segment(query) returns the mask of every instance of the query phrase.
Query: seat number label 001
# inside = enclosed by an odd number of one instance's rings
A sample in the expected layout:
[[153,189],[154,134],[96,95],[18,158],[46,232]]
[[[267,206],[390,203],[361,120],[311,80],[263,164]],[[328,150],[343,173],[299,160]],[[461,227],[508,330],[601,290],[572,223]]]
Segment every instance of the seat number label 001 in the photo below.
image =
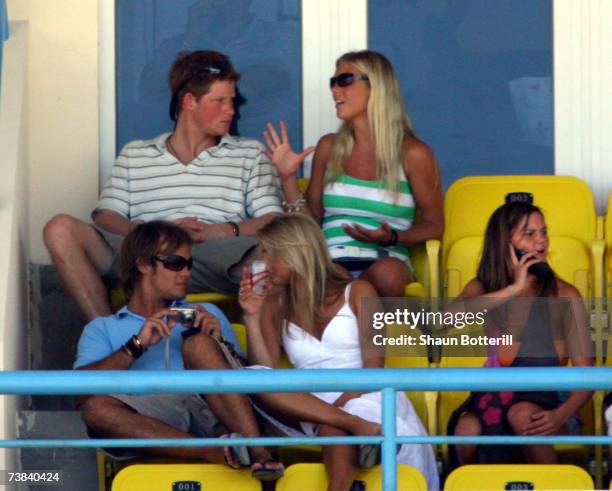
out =
[[172,491],[201,491],[201,483],[197,481],[177,481],[172,484]]

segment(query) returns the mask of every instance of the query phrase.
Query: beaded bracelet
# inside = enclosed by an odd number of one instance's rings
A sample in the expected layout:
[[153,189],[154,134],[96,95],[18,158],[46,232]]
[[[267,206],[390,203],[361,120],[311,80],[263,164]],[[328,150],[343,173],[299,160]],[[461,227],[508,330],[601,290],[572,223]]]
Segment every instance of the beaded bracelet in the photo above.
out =
[[287,201],[283,201],[282,204],[284,211],[288,213],[291,213],[299,211],[306,203],[306,199],[304,197],[302,193],[299,193],[297,200],[292,203],[288,203]]

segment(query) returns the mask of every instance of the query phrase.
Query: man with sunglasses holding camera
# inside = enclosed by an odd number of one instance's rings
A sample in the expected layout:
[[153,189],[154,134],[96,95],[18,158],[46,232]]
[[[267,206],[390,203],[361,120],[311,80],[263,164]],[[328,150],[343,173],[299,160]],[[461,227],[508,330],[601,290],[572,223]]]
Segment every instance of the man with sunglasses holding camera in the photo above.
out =
[[[209,369],[218,355],[201,349],[203,343],[210,342],[210,336],[220,339],[221,334],[229,340],[236,339],[228,320],[215,305],[195,306],[195,319],[187,327],[175,308],[187,306],[181,300],[186,294],[193,264],[191,253],[192,239],[184,229],[169,222],[151,221],[137,226],[126,236],[121,249],[121,283],[129,298],[128,304],[113,315],[97,318],[86,326],[80,338],[74,368],[82,370],[162,370]],[[140,395],[113,394],[78,397],[77,404],[91,436],[99,438],[176,438],[217,437],[234,432],[247,436],[261,436],[249,399],[242,394],[218,394],[201,396],[196,394],[162,394]],[[251,465],[253,477],[274,479],[282,475],[282,464],[272,460],[268,451],[262,447],[233,449],[192,447],[180,448],[142,448],[145,454],[218,463],[227,462],[230,466]],[[110,449],[109,453],[117,457],[126,457],[126,450]]]
[[254,140],[230,136],[229,132],[235,113],[236,84],[240,77],[227,56],[213,51],[197,51],[177,56],[168,76],[171,90],[170,116],[176,123],[174,132],[163,134],[151,140],[137,140],[127,144],[118,157],[93,213],[94,227],[69,215],[58,215],[48,222],[44,231],[45,242],[64,285],[88,320],[111,313],[106,288],[100,276],[117,271],[117,251],[124,236],[139,223],[159,219],[172,221],[188,232],[194,242],[194,265],[188,291],[215,291],[234,294],[240,279],[241,266],[256,243],[254,233],[282,210],[280,184],[277,171],[263,153],[263,145]]

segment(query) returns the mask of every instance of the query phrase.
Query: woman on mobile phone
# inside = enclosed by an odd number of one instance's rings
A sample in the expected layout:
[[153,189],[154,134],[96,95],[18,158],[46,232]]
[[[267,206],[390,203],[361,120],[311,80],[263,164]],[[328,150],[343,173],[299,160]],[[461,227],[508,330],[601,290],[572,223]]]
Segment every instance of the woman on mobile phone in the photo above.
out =
[[[570,360],[573,366],[592,366],[592,352],[587,318],[581,295],[575,287],[557,277],[546,261],[549,248],[549,241],[544,217],[540,209],[530,203],[514,202],[499,207],[490,218],[485,234],[483,251],[476,277],[467,284],[462,293],[459,302],[488,310],[487,330],[489,334],[513,334],[513,343],[507,346],[501,345],[489,353],[486,365],[490,367],[561,366]],[[566,395],[553,392],[492,392],[474,393],[454,412],[449,421],[448,434],[461,436],[514,434],[519,435],[555,435],[569,432],[574,416],[591,397],[591,391],[576,391]],[[457,445],[449,450],[451,467],[477,462],[506,463],[512,459],[512,446],[491,446]],[[553,447],[549,445],[526,445],[521,447],[523,457],[528,463],[549,464],[557,461]]]
[[[301,207],[321,224],[333,259],[353,274],[371,282],[381,296],[403,296],[405,284],[414,279],[408,256],[408,248],[442,236],[443,228],[442,195],[439,169],[431,149],[416,137],[404,106],[399,84],[390,61],[378,52],[366,50],[343,54],[337,61],[335,75],[329,80],[337,116],[343,122],[337,133],[323,136],[315,149],[311,147],[298,154],[292,150],[284,122],[280,122],[280,136],[269,122],[264,135],[268,148],[267,154],[279,171],[287,205],[290,211]],[[313,166],[305,201],[298,189],[296,173],[304,158],[314,150]],[[417,209],[420,213],[420,222],[414,223]]]

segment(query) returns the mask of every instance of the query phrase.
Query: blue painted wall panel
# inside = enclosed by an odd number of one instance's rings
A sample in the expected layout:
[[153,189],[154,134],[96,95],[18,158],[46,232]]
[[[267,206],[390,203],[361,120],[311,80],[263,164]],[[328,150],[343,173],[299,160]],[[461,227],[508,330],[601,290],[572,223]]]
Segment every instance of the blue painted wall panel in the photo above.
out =
[[552,0],[370,0],[368,10],[369,47],[386,55],[393,63],[398,73],[406,102],[418,135],[432,146],[440,162],[445,186],[464,175],[554,173],[552,73]]
[[283,119],[287,120],[296,149],[301,147],[302,122],[301,111],[301,5],[299,0],[116,0],[117,51],[117,150],[132,139],[153,137],[173,127],[168,115],[169,91],[167,77],[170,66],[177,53],[184,50],[213,49],[229,55],[242,77],[238,87],[247,101],[241,108],[238,129],[241,135],[262,139],[265,122]]

